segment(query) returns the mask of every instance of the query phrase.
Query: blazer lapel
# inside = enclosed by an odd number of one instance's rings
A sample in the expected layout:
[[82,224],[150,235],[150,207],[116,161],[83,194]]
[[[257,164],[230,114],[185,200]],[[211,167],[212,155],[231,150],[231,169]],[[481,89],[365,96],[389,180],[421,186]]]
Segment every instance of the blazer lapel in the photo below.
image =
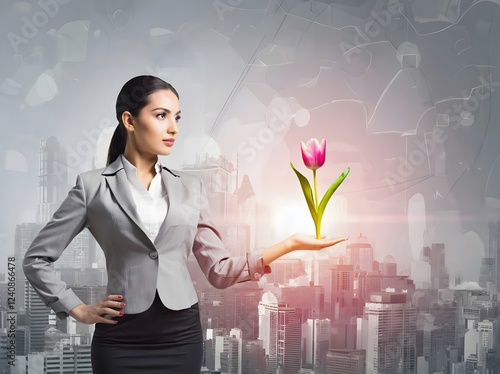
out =
[[166,215],[159,229],[159,231],[154,242],[155,246],[162,239],[171,223],[175,218],[178,206],[178,199],[182,196],[181,189],[183,186],[180,180],[180,176],[169,169],[163,166],[161,176],[166,189],[167,194],[168,210]]
[[125,212],[144,233],[147,238],[149,239],[144,226],[138,215],[128,183],[129,183],[122,163],[119,156],[116,161],[109,165],[102,173],[105,176],[107,183],[117,202]]

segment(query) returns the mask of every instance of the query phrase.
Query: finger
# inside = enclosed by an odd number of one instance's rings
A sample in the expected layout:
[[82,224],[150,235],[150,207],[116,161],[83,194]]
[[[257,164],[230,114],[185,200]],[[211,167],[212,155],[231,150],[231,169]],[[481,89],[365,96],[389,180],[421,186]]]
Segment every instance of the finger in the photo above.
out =
[[118,294],[116,295],[109,295],[104,299],[109,300],[119,301],[123,300],[123,295]]
[[100,313],[98,314],[106,314],[114,316],[122,316],[123,314],[123,312],[107,307],[103,307],[105,308],[102,308]]
[[107,301],[102,304],[102,307],[107,307],[121,309],[125,307],[126,305],[127,304],[119,301]]
[[96,323],[116,324],[118,321],[106,318],[101,316],[97,316],[96,319]]
[[347,240],[350,238],[347,237],[342,237],[338,238],[334,238],[329,240],[330,243],[334,243],[332,244],[334,245]]

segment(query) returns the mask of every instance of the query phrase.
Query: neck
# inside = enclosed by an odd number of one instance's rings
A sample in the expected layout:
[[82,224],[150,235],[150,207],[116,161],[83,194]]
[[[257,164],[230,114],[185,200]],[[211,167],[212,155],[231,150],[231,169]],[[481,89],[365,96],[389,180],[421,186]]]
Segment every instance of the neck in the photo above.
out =
[[138,175],[146,173],[154,172],[154,167],[158,159],[158,155],[151,154],[141,153],[135,150],[130,150],[132,149],[126,147],[124,153],[124,157],[132,164],[136,167]]

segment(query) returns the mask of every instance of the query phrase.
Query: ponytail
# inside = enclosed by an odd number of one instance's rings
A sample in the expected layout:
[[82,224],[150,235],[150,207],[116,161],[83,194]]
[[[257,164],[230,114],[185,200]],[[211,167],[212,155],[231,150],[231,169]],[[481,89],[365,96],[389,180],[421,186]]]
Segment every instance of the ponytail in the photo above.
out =
[[127,133],[124,125],[120,122],[116,128],[113,134],[108,151],[107,164],[108,165],[114,162],[125,150],[126,141],[127,137]]

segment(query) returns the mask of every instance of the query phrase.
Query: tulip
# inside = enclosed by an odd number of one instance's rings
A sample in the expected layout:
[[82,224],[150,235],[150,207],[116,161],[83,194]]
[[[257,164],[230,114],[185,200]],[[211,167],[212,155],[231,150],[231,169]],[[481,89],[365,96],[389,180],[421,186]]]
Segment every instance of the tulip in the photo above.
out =
[[312,138],[305,144],[301,141],[301,146],[302,156],[305,166],[313,171],[314,193],[307,179],[300,172],[296,170],[292,163],[289,163],[297,176],[301,185],[309,210],[315,225],[316,237],[319,240],[321,236],[321,223],[324,211],[328,202],[333,194],[344,180],[350,171],[349,166],[328,189],[320,202],[319,200],[317,191],[316,172],[317,170],[324,165],[326,153],[326,141],[323,139],[320,144],[316,138]]
[[320,143],[316,138],[311,138],[307,143],[301,142],[301,146],[302,156],[305,166],[313,171],[318,169],[324,165],[326,154],[326,142],[324,138]]

